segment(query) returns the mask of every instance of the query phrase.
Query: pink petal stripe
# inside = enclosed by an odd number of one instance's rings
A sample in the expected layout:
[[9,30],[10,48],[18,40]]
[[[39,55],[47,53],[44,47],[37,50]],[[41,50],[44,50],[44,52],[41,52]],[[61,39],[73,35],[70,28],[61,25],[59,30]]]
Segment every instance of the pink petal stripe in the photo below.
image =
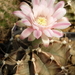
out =
[[60,8],[63,8],[65,4],[64,1],[62,1],[58,2],[55,6],[55,11]]
[[40,0],[32,0],[33,7],[35,5],[39,5]]
[[60,22],[54,25],[53,26],[52,28],[63,29],[64,29],[70,26],[72,24],[69,22]]
[[49,38],[45,35],[43,34],[41,37],[43,43],[45,47],[48,47],[49,45]]
[[25,16],[22,11],[15,11],[12,13],[18,17],[23,18],[25,18]]
[[23,19],[22,22],[27,26],[31,26],[31,24],[27,19]]
[[39,39],[42,34],[43,33],[39,30],[34,30],[33,33],[34,37],[38,39]]
[[48,4],[49,9],[51,7],[53,7],[55,0],[47,0]]
[[21,5],[20,8],[26,16],[27,15],[30,13],[31,13],[31,9],[30,6],[26,5]]
[[33,29],[31,28],[27,28],[24,30],[23,31],[20,36],[20,39],[25,39],[26,38],[32,33]]
[[51,34],[48,28],[47,30],[43,30],[43,32],[46,36],[51,37],[53,36]]
[[66,13],[66,12],[65,8],[60,8],[54,13],[53,17],[56,19],[59,19],[63,17]]
[[55,30],[51,30],[53,31],[53,35],[54,37],[58,37],[59,38],[63,36],[63,33],[61,31]]

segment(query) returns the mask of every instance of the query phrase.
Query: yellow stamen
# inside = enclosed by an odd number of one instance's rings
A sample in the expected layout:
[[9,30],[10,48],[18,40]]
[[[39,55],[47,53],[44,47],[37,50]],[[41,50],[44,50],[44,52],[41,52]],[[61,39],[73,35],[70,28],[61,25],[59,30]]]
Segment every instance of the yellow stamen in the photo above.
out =
[[47,21],[46,18],[42,17],[38,17],[36,21],[38,24],[45,26],[47,25]]

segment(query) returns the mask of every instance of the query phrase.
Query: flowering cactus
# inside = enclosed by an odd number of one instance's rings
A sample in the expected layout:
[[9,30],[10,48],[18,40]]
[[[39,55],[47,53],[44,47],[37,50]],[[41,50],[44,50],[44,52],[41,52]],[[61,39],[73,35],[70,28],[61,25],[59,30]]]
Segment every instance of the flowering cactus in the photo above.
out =
[[26,27],[23,31],[20,36],[21,39],[24,39],[28,37],[29,42],[30,41],[34,41],[33,40],[41,38],[44,45],[47,46],[48,46],[50,41],[50,37],[58,37],[58,38],[63,36],[63,32],[59,29],[64,29],[70,26],[71,25],[69,21],[68,21],[66,17],[62,17],[66,14],[66,11],[64,7],[64,3],[65,2],[61,1],[54,5],[55,0],[32,0],[32,6],[33,6],[32,8],[27,4],[24,2],[21,3],[20,7],[21,11],[14,11],[13,13],[17,16],[21,18],[20,22],[23,24],[19,24],[19,22],[17,22],[17,25],[22,27]]

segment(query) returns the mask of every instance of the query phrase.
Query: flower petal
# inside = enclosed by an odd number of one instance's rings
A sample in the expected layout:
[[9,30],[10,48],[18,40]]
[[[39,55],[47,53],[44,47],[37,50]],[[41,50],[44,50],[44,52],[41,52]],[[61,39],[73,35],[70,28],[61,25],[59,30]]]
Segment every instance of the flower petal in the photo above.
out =
[[32,2],[33,6],[38,5],[39,5],[40,0],[32,0]]
[[[49,16],[50,17],[49,15],[51,15],[52,13],[45,5],[41,4],[39,6],[36,5],[35,7],[33,7],[33,13],[34,13],[34,17],[36,18],[36,17],[38,17],[38,16],[45,16],[46,17],[46,16]],[[48,15],[48,14],[50,14]],[[36,10],[37,9],[37,10]],[[52,9],[51,9],[52,10]]]
[[35,38],[38,38],[36,39],[40,38],[40,37],[42,34],[43,33],[39,30],[34,30],[33,34]]
[[20,27],[25,27],[25,24],[21,21],[23,20],[20,20],[16,22],[16,25]]
[[23,18],[25,18],[25,16],[22,11],[15,11],[12,13],[18,17]]
[[25,15],[29,15],[27,14],[31,13],[31,9],[29,5],[26,4],[25,6],[25,4],[21,4],[20,8]]
[[22,11],[25,15],[27,19],[31,21],[33,18],[34,20],[33,12],[32,14],[31,8],[27,3],[23,2],[20,4],[20,7]]
[[26,38],[32,33],[33,29],[31,28],[27,28],[24,30],[23,31],[20,36],[21,39],[25,39]]
[[66,10],[64,8],[60,8],[54,13],[53,17],[56,19],[59,19],[63,17],[66,13]]
[[49,38],[45,35],[43,34],[41,37],[43,43],[46,48],[49,44]]
[[30,13],[29,15],[31,23],[33,20],[34,22],[34,17],[33,13]]
[[59,38],[63,36],[63,35],[62,31],[54,30],[52,30],[52,36],[55,37]]
[[26,19],[22,19],[22,22],[27,26],[31,26],[31,23]]
[[51,33],[50,33],[49,29],[45,29],[47,30],[43,30],[43,32],[46,36],[51,37],[52,37]]
[[48,4],[49,9],[51,7],[53,7],[55,0],[47,0]]
[[34,41],[35,39],[35,38],[32,33],[28,38],[28,41]]
[[69,22],[60,22],[54,25],[53,26],[52,28],[63,29],[64,29],[70,26],[72,24]]
[[[34,15],[35,19],[36,18],[38,14],[39,8],[36,4],[35,8],[34,6],[33,9],[32,8]],[[37,9],[37,10],[36,11],[36,9]]]
[[32,26],[33,28],[34,29],[39,30],[39,27],[38,27],[36,22],[34,22]]
[[41,0],[40,4],[46,6],[47,6],[47,4],[46,0]]
[[58,2],[55,6],[55,11],[60,8],[63,8],[65,4],[64,1],[62,1]]
[[52,8],[49,9],[49,14],[47,15],[52,15],[54,13],[54,9]]
[[[41,15],[43,15],[45,17],[52,16],[50,14],[52,13],[50,13],[48,8],[44,7],[42,10]],[[49,14],[49,15],[48,16],[48,14]]]
[[57,20],[57,22],[68,22],[68,18],[66,17],[62,17],[61,19]]
[[54,22],[55,22],[53,17],[49,17],[51,18],[48,18],[48,26],[49,24],[51,28],[53,26],[50,24],[54,24]]
[[20,6],[23,5],[29,5],[25,2],[21,2],[20,5]]
[[[40,6],[35,5],[37,6],[33,7],[33,11],[35,19],[38,15],[39,16],[42,15],[42,11],[46,8],[44,5],[38,5]],[[37,10],[36,11],[36,9],[37,9]]]

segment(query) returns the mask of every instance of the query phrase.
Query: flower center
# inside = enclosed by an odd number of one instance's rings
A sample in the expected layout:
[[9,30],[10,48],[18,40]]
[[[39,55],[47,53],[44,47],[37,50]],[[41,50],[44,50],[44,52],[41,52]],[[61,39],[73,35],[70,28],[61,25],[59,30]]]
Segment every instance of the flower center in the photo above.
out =
[[38,17],[36,21],[38,24],[45,26],[47,25],[47,21],[46,18],[42,17]]

